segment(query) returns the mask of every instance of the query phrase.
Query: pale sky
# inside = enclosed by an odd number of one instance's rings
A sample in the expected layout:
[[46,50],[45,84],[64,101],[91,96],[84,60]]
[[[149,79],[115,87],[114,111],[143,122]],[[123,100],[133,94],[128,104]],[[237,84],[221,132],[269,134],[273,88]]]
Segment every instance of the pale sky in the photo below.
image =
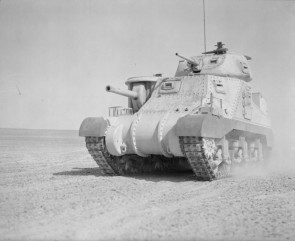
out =
[[[105,85],[110,84],[125,89],[124,83],[128,77],[153,75],[160,72],[168,76],[174,76],[178,62],[175,52],[188,56],[199,55],[203,50],[203,27],[202,0],[82,0],[78,1],[58,0],[2,0],[0,4],[0,128],[63,129],[78,129],[83,119],[89,116],[98,116],[107,115],[108,107],[116,105],[127,105],[127,98],[105,92]],[[252,83],[268,101],[269,111],[276,131],[284,126],[284,134],[294,130],[295,68],[295,1],[245,0],[206,0],[207,42],[207,50],[212,50],[217,41],[223,41],[230,50],[248,55],[254,59],[250,62],[254,77]]]

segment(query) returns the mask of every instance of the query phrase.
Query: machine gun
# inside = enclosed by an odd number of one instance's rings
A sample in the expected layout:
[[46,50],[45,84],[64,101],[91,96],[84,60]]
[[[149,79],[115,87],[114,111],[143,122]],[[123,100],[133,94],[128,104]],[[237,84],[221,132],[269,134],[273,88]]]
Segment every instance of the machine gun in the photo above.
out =
[[[223,54],[227,53],[228,49],[227,48],[223,48],[224,44],[221,42],[217,42],[217,45],[214,45],[218,48],[216,49],[215,50],[202,53],[203,54],[217,54],[215,55]],[[244,55],[244,56],[247,60],[251,60],[252,58],[250,56]]]

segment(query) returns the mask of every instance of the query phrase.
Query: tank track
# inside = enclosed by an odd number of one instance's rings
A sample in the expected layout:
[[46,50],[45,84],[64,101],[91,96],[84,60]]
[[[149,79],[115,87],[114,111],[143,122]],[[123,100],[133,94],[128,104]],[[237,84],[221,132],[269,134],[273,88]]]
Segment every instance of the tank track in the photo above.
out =
[[119,174],[114,170],[110,164],[111,160],[111,158],[105,147],[104,137],[85,137],[86,146],[89,152],[95,161],[98,165],[103,174],[110,175],[114,175]]
[[[182,153],[186,158],[166,158],[162,156],[154,156],[143,158],[136,155],[127,155],[120,157],[110,155],[105,146],[105,137],[86,137],[85,140],[87,149],[101,170],[105,175],[120,175],[129,174],[148,173],[156,171],[177,171],[184,163],[188,163],[196,176],[196,180],[210,181],[227,177],[231,175],[232,167],[226,166],[224,162],[221,162],[216,169],[214,162],[216,155],[216,147],[214,139],[190,136],[184,136],[179,138],[179,141]],[[253,163],[249,164],[253,166]]]
[[196,176],[197,180],[210,181],[227,177],[230,175],[230,171],[226,170],[226,168],[220,168],[221,170],[214,171],[212,159],[213,159],[215,154],[214,147],[207,145],[208,139],[199,137],[189,136],[179,137],[180,144],[181,150],[184,155],[187,159],[192,169]]
[[86,137],[85,140],[88,151],[98,165],[103,174],[108,175],[117,175],[132,174],[147,173],[161,171],[161,172],[178,170],[186,160],[183,158],[176,158],[172,159],[165,158],[161,156],[155,156],[143,158],[136,155],[127,155],[120,157],[110,155],[106,148],[105,143],[105,137]]

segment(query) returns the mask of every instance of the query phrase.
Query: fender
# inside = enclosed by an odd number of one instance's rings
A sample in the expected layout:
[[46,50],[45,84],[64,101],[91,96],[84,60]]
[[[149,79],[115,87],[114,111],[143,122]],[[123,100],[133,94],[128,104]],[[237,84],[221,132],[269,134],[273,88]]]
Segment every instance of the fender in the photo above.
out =
[[79,136],[84,136],[82,137],[91,136],[101,137],[105,135],[106,130],[108,126],[109,125],[107,120],[105,118],[101,117],[89,117],[85,119],[84,119],[80,127],[79,132]]
[[212,115],[186,115],[178,120],[175,127],[175,132],[177,136],[195,136],[211,138],[221,138],[229,133],[235,135],[254,135],[258,137],[263,137],[262,140],[264,142],[271,148],[273,144],[273,134],[270,128],[265,127],[252,124],[252,123],[220,117]]

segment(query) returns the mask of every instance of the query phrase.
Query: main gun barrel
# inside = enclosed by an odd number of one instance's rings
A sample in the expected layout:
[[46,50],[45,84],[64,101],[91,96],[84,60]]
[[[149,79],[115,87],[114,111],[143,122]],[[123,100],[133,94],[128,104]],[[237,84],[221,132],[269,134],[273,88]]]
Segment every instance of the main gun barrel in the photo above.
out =
[[193,60],[189,58],[187,58],[178,54],[177,52],[175,55],[185,60],[189,63],[193,65],[198,65],[198,63]]
[[106,87],[106,91],[109,92],[115,93],[123,96],[129,97],[135,99],[139,98],[138,97],[138,93],[134,91],[126,90],[122,90],[118,88],[112,87],[114,86],[107,85]]

